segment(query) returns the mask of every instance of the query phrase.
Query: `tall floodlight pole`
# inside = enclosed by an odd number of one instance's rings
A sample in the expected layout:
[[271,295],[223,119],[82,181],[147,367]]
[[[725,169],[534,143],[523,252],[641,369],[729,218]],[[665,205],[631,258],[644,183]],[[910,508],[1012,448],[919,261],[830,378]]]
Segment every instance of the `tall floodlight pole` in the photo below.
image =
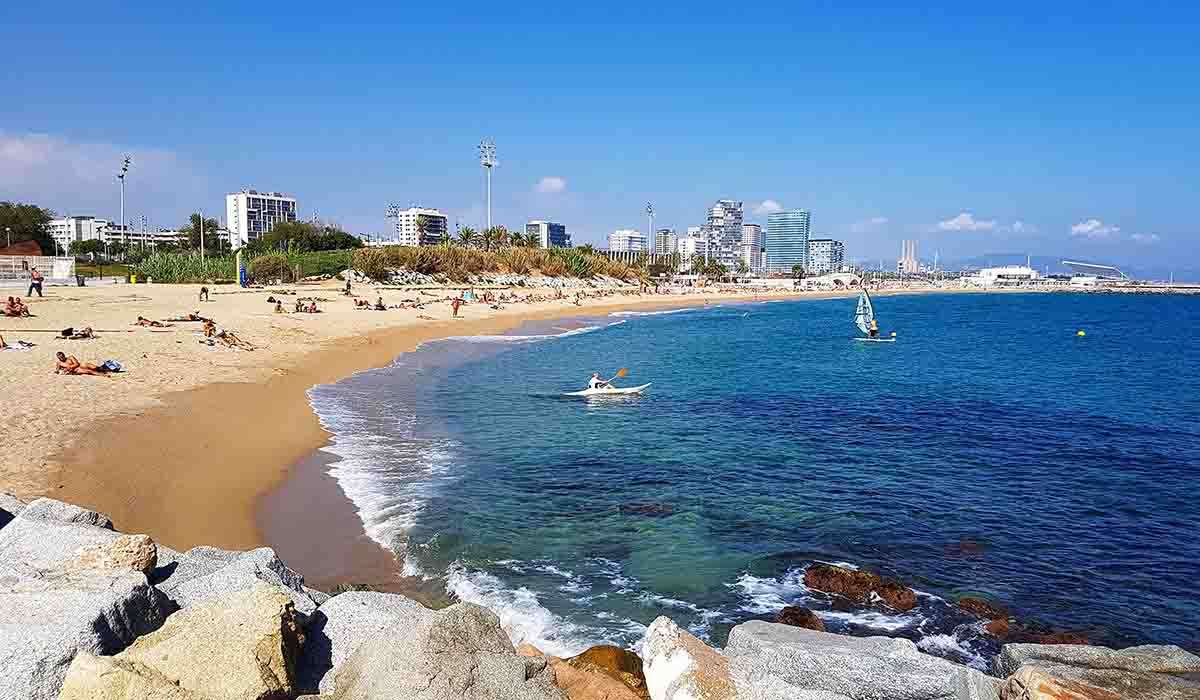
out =
[[397,220],[395,228],[396,234],[396,238],[395,243],[398,244],[400,243],[399,237],[400,233],[400,222],[399,213],[401,210],[399,204],[387,204],[385,211],[385,218],[394,218]]
[[648,202],[646,205],[646,211],[649,223],[648,238],[650,245],[648,246],[651,254],[656,252],[656,242],[654,230],[654,209],[652,203]]
[[[126,155],[123,160],[122,166],[118,177],[120,184],[120,214],[121,220],[120,224],[122,233],[124,231],[125,222],[124,201],[124,190],[125,178],[131,163],[131,157]],[[108,245],[108,238],[106,235],[105,240],[105,250],[107,255]]]
[[486,198],[487,220],[487,229],[492,229],[491,202],[491,171],[496,163],[496,147],[493,141],[489,139],[484,139],[478,147],[479,151],[480,162],[485,170],[486,176]]
[[203,261],[205,257],[204,242],[204,219],[202,210],[200,210],[198,214],[199,218],[199,229],[200,251],[201,260]]

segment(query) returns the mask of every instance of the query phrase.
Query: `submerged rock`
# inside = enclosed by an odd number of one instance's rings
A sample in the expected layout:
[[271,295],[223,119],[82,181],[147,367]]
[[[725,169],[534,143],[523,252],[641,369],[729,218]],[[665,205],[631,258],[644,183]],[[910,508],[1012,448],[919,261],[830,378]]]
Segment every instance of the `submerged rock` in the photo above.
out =
[[190,700],[222,700],[229,698],[253,700],[290,697],[295,694],[295,668],[304,637],[289,596],[284,590],[260,583],[249,589],[237,591],[171,615],[160,629],[140,638],[126,650],[112,657],[96,657],[85,653],[75,660],[67,675],[59,700],[91,700],[97,698],[186,698]]
[[649,502],[645,503],[637,503],[623,504],[618,507],[621,514],[638,515],[649,517],[664,517],[674,514],[674,509],[670,504],[657,502]]
[[992,620],[1005,619],[1009,619],[1009,613],[1005,608],[999,605],[978,597],[967,596],[958,599],[957,605],[960,609],[984,619]]
[[643,648],[644,670],[651,700],[731,700],[737,696],[727,659],[719,652],[709,647],[666,617],[659,617],[652,623],[647,632]]
[[563,700],[565,696],[554,684],[545,658],[518,656],[494,613],[471,603],[460,603],[442,610],[416,610],[401,623],[394,624],[358,647],[335,673],[334,690],[327,696],[334,700],[375,700],[381,698],[416,700]]
[[826,630],[822,619],[814,612],[806,608],[795,606],[787,606],[777,613],[775,619],[776,623],[823,632]]
[[877,597],[888,607],[901,612],[910,610],[917,605],[915,593],[909,588],[891,579],[885,578],[873,573],[820,563],[815,563],[805,571],[804,583],[810,589],[841,596],[861,605],[870,605],[873,601],[872,594]]
[[789,688],[798,691],[821,691],[856,699],[919,700],[994,700],[998,698],[996,681],[983,673],[921,652],[910,640],[879,637],[860,638],[824,633],[783,625],[754,621],[733,627],[726,650],[732,675],[738,686],[749,694],[766,692],[753,689],[774,689],[769,697],[787,697],[778,693]]

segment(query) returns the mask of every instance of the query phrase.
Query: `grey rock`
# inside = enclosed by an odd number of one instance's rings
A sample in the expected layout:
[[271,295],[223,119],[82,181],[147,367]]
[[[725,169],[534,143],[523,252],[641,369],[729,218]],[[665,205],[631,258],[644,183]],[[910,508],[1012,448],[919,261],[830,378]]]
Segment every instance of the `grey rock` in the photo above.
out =
[[0,528],[5,526],[24,510],[26,504],[15,496],[6,492],[0,492]]
[[156,575],[157,586],[181,609],[226,593],[251,587],[260,581],[288,589],[296,610],[305,618],[316,610],[317,604],[304,588],[302,576],[285,565],[270,548],[260,548],[241,553],[209,548],[195,548],[180,556],[173,568],[161,579]]
[[545,658],[518,657],[494,613],[470,603],[460,603],[439,611],[417,610],[359,647],[335,673],[335,690],[331,695],[332,700],[373,700],[379,698],[404,698],[408,700],[565,700],[563,693],[555,687]]
[[34,519],[93,526],[106,529],[113,530],[113,524],[109,516],[74,505],[48,498],[39,498],[28,504],[19,517],[26,519]]
[[143,574],[130,571],[111,571],[81,575],[30,576],[6,566],[0,566],[0,676],[0,700],[51,700],[57,696],[70,663],[79,651],[98,655],[110,655],[119,652],[139,636],[158,628],[173,609],[169,601],[148,583]]
[[0,531],[0,567],[7,567],[23,576],[37,577],[47,572],[64,567],[84,549],[107,546],[120,537],[118,533],[98,527],[26,516],[34,506],[32,505]]
[[343,662],[366,641],[373,638],[389,627],[407,620],[425,617],[430,611],[419,604],[400,595],[372,592],[347,592],[332,598],[322,604],[310,618],[306,641],[298,673],[298,688],[303,692],[329,692],[333,690],[334,675]]
[[1200,673],[1200,657],[1174,645],[1146,645],[1117,650],[1098,646],[1076,645],[1006,644],[992,662],[995,675],[1003,678],[1015,673],[1020,667],[1028,665],[1041,666],[1050,663],[1093,669],[1103,669],[1153,673]]
[[313,600],[319,607],[329,601],[333,596],[321,591],[304,585],[304,590]]
[[997,682],[981,672],[921,653],[911,641],[879,637],[860,638],[831,634],[771,623],[753,621],[733,627],[725,653],[730,662],[731,674],[739,688],[767,687],[780,681],[801,690],[819,690],[841,695],[854,700],[999,700]]
[[1116,698],[1123,700],[1200,700],[1200,681],[1175,676],[1171,674],[1070,666],[1051,662],[1037,662],[1037,665],[1025,665],[1005,680],[1001,693],[1004,700],[1052,700],[1070,698],[1105,700]]

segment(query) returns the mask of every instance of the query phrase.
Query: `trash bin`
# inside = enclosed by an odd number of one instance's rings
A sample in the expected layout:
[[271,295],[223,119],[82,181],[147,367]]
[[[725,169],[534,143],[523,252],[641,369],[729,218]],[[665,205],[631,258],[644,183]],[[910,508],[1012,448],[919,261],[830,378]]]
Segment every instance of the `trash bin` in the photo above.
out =
[[137,278],[136,274],[130,274],[129,278],[130,284],[136,284],[137,282]]

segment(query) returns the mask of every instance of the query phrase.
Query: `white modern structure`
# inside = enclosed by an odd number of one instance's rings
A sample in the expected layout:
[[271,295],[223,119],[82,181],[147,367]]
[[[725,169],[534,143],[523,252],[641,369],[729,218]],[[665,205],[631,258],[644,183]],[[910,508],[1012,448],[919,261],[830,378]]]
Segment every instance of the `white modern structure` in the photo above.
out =
[[297,220],[297,200],[293,197],[277,192],[261,192],[250,188],[240,192],[227,194],[226,199],[226,220],[230,238],[231,247],[236,250],[257,240],[267,233],[277,223],[287,221],[293,222]]
[[51,220],[48,225],[50,235],[64,254],[68,252],[72,243],[93,240],[105,240],[105,234],[112,224],[109,220],[97,218],[92,216],[70,216],[63,218]]
[[[154,229],[143,225],[139,228],[127,227],[123,228],[110,220],[89,216],[70,216],[49,221],[48,227],[50,235],[56,244],[58,253],[64,255],[70,252],[72,244],[85,241],[96,240],[108,245],[113,244],[120,244],[129,248],[140,247],[156,247],[160,245],[183,245],[187,243],[187,237],[185,233],[176,230],[164,229]],[[222,229],[212,232],[219,240],[228,241],[228,231]]]
[[709,256],[715,258],[731,270],[735,269],[741,256],[740,246],[742,241],[743,215],[743,202],[731,200],[719,200],[709,209],[704,232],[710,243]]
[[709,258],[709,241],[700,234],[699,227],[694,227],[688,230],[690,234],[678,240],[676,249],[680,257],[680,269],[685,272],[691,270],[693,261],[697,256],[705,259]]
[[373,245],[394,245],[409,246],[432,245],[439,243],[448,230],[448,217],[436,209],[417,206],[401,209],[394,205],[388,207],[386,217],[395,219],[390,238],[374,242]]
[[920,268],[917,256],[917,242],[914,240],[904,240],[902,243],[902,252],[900,257],[897,261],[897,274],[915,274],[919,272]]
[[808,273],[815,276],[838,272],[842,269],[845,259],[845,248],[843,242],[830,239],[810,239],[808,243]]
[[609,234],[608,239],[608,247],[611,252],[648,252],[648,244],[647,237],[643,234],[636,230],[624,229],[622,230],[617,230]]
[[765,269],[765,239],[761,225],[751,223],[742,225],[742,234],[739,252],[741,258],[751,272],[758,273]]
[[525,230],[527,235],[532,234],[538,235],[539,246],[543,248],[567,248],[571,247],[571,238],[564,224],[547,221],[536,220],[527,222]]
[[655,232],[654,243],[654,252],[661,254],[669,254],[677,252],[678,237],[674,229],[668,228],[662,228]]
[[1059,263],[1071,270],[1075,275],[1085,277],[1095,277],[1099,279],[1116,280],[1127,280],[1128,276],[1115,266],[1085,262],[1068,260],[1063,260]]
[[1008,286],[1014,286],[1032,282],[1039,279],[1040,275],[1035,269],[1026,265],[1012,265],[999,267],[983,268],[974,275],[964,278],[965,283],[976,286],[985,287]]

